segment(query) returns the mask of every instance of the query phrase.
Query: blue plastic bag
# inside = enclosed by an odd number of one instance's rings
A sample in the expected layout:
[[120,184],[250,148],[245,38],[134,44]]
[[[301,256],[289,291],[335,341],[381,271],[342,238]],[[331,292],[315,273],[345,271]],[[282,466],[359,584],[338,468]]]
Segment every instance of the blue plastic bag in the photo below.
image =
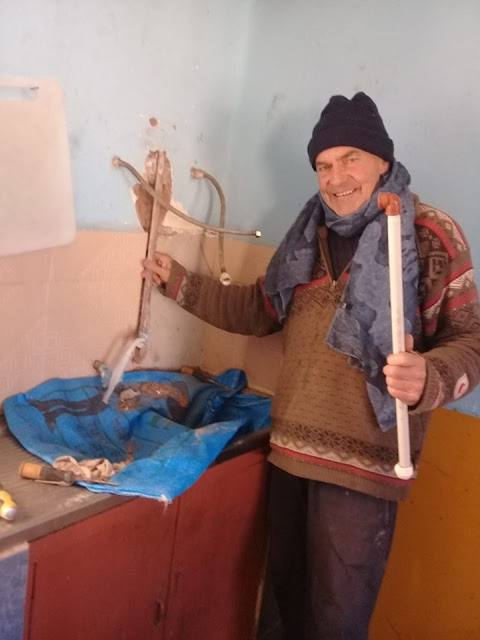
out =
[[117,486],[81,483],[92,491],[153,498],[170,501],[193,484],[235,436],[267,428],[270,423],[271,400],[254,394],[241,393],[248,383],[242,370],[230,369],[214,379],[220,386],[180,373],[153,371],[137,371],[124,374],[123,380],[112,395],[108,406],[103,403],[104,390],[99,377],[49,380],[28,392],[10,397],[4,402],[4,411],[9,429],[26,449],[49,463],[64,454],[79,460],[105,457],[112,462],[119,462],[132,455],[134,460],[111,479]]

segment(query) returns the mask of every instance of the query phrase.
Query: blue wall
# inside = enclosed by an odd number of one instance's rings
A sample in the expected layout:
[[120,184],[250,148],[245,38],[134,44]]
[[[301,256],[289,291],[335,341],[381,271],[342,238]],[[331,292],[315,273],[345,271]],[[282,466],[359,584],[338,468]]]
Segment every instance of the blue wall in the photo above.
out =
[[397,158],[408,168],[412,176],[412,188],[426,201],[453,214],[463,225],[472,242],[476,261],[480,268],[480,242],[475,239],[479,212],[475,191],[478,180],[480,135],[480,41],[478,35],[480,4],[475,0],[463,0],[455,4],[445,0],[321,0],[305,0],[295,3],[284,0],[265,0],[256,3],[249,36],[248,56],[233,140],[238,170],[231,177],[228,193],[233,216],[243,216],[244,224],[263,227],[268,242],[276,245],[300,206],[316,188],[315,176],[308,164],[305,150],[313,127],[330,96],[336,93],[351,96],[360,89],[374,97],[396,147]]
[[[70,140],[77,221],[80,228],[135,229],[138,225],[128,188],[132,182],[121,172],[111,168],[111,157],[118,154],[141,168],[149,148],[166,148],[173,166],[175,198],[200,217],[205,216],[210,199],[207,187],[190,178],[190,167],[194,164],[213,172],[224,184],[227,178],[229,139],[237,96],[251,0],[193,0],[24,0],[18,2],[2,0],[0,4],[0,75],[49,76],[59,81],[64,88]],[[159,121],[155,128],[148,123],[151,116]]]
[[[477,180],[477,151],[480,141],[480,40],[476,31],[480,20],[480,6],[476,0],[463,0],[454,7],[448,0],[322,0],[305,0],[295,3],[285,0],[86,0],[82,2],[50,0],[1,1],[0,5],[0,75],[52,76],[64,87],[72,153],[77,216],[80,228],[138,228],[126,187],[130,181],[109,166],[112,155],[122,155],[141,168],[148,148],[166,148],[173,164],[176,197],[193,213],[204,219],[208,206],[207,189],[189,177],[190,165],[202,166],[218,176],[227,191],[230,224],[263,228],[265,244],[276,245],[300,206],[316,188],[316,179],[308,164],[305,151],[310,132],[328,98],[336,92],[350,96],[362,89],[377,101],[399,158],[412,173],[412,187],[426,201],[443,208],[459,219],[471,240],[476,263],[480,264],[480,243],[475,242],[476,206],[472,193]],[[149,117],[158,119],[158,127],[149,126]]]
[[[267,243],[277,245],[301,206],[317,188],[315,175],[308,164],[306,148],[313,127],[330,96],[339,93],[350,96],[361,89],[372,96],[378,105],[388,131],[395,143],[396,156],[411,172],[413,189],[424,201],[450,213],[461,223],[470,242],[478,279],[480,271],[479,206],[476,195],[480,162],[480,39],[478,35],[480,4],[475,0],[462,0],[454,5],[448,0],[321,0],[305,0],[295,3],[284,0],[264,0],[256,3],[248,37],[246,71],[234,124],[233,151],[237,160],[228,185],[230,216],[239,220],[246,226],[262,228]],[[480,416],[480,387],[452,406],[468,414]]]
[[[263,229],[263,243],[276,246],[304,201],[316,190],[316,178],[308,164],[305,150],[311,130],[328,98],[336,92],[349,96],[362,89],[376,100],[396,148],[396,155],[412,174],[412,187],[425,201],[449,212],[460,221],[472,245],[473,260],[480,269],[476,192],[480,142],[480,37],[480,4],[475,0],[462,0],[454,5],[448,0],[302,0],[296,3],[283,0],[85,0],[81,2],[46,0],[0,1],[0,75],[52,76],[62,84],[65,93],[73,166],[77,219],[80,228],[134,229],[139,228],[128,191],[129,177],[110,166],[111,157],[118,154],[141,168],[148,148],[166,148],[174,170],[174,196],[194,215],[204,220],[212,210],[209,188],[189,178],[190,165],[199,165],[217,175],[227,193],[229,226]],[[480,414],[480,403],[474,396],[461,404],[465,411]],[[149,125],[151,116],[159,120],[156,128]]]

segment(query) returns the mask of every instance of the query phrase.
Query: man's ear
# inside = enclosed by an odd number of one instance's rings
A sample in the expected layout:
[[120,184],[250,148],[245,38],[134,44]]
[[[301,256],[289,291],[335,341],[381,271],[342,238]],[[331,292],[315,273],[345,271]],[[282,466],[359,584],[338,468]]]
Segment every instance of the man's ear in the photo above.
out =
[[383,159],[382,160],[385,166],[383,170],[382,170],[380,175],[385,175],[389,171],[391,166],[389,162]]

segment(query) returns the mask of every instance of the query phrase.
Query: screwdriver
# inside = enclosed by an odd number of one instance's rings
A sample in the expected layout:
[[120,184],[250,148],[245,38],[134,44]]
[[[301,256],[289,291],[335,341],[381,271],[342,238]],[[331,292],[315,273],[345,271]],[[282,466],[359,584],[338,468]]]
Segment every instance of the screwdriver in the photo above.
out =
[[11,497],[9,493],[4,490],[2,485],[0,482],[0,517],[4,518],[5,520],[10,521],[14,520],[17,514],[17,506]]
[[19,467],[19,477],[37,480],[44,482],[59,483],[70,485],[74,483],[75,479],[73,473],[69,471],[56,470],[53,466],[43,465],[38,463],[22,462]]
[[93,479],[89,480],[80,476],[76,476],[73,472],[64,470],[57,469],[52,466],[37,463],[21,462],[19,469],[19,474],[21,478],[31,479],[46,483],[67,485],[71,485],[75,482],[80,481],[87,482],[91,484],[106,484],[116,486],[116,483],[101,479]]

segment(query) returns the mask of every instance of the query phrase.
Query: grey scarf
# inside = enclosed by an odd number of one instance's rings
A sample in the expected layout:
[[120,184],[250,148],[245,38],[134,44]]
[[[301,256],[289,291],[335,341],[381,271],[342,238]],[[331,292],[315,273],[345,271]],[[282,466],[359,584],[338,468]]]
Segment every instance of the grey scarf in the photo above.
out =
[[327,344],[338,351],[348,355],[350,364],[364,372],[368,394],[381,429],[388,430],[396,425],[395,400],[388,394],[382,369],[387,356],[392,352],[388,263],[387,220],[384,211],[379,209],[377,204],[379,192],[397,193],[402,202],[402,254],[405,324],[405,333],[412,333],[418,299],[418,261],[415,243],[414,220],[415,214],[413,197],[409,189],[410,177],[405,167],[396,161],[368,202],[351,215],[342,217],[336,215],[323,201],[318,192],[305,205],[271,260],[265,278],[265,290],[281,322],[285,321],[296,286],[310,282],[318,251],[316,232],[319,225],[325,224],[341,236],[360,235],[350,270],[349,281],[326,337]]

